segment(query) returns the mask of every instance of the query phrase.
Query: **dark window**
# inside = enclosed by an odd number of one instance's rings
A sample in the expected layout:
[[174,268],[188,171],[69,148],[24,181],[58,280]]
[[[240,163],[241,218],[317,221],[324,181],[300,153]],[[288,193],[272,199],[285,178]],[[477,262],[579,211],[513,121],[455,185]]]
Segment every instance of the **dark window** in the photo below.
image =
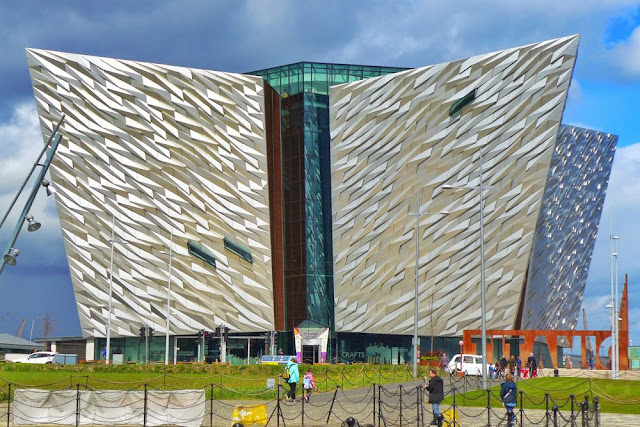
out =
[[476,89],[474,89],[462,98],[455,102],[451,105],[449,115],[452,116],[459,114],[463,107],[471,103],[476,97]]
[[224,242],[225,249],[226,249],[245,259],[248,262],[252,263],[252,256],[250,252],[239,245],[231,241],[225,237]]
[[216,266],[216,260],[212,253],[204,247],[202,247],[200,243],[192,240],[189,240],[187,243],[189,253],[194,256],[200,259],[209,264],[215,268]]

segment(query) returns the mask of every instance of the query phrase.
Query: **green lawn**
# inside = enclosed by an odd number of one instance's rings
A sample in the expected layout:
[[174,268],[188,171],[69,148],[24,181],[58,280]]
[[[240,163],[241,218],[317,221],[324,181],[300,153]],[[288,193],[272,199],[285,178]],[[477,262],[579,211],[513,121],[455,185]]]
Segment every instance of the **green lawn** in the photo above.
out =
[[[168,366],[160,365],[75,365],[71,366],[47,365],[4,364],[0,366],[0,400],[6,399],[10,382],[12,390],[16,388],[27,388],[65,389],[78,387],[92,389],[142,390],[146,384],[149,389],[206,389],[209,398],[212,389],[215,399],[234,399],[250,397],[257,399],[271,400],[277,397],[277,389],[266,390],[267,378],[273,378],[278,384],[278,376],[283,370],[283,366],[267,365],[237,366],[191,365]],[[339,386],[346,389],[367,386],[373,384],[397,383],[411,379],[411,368],[406,366],[374,365],[317,365],[312,367],[319,392],[332,390]],[[300,364],[301,377],[309,366]]]
[[[608,412],[634,414],[640,414],[640,396],[638,392],[640,382],[626,380],[592,379],[564,377],[557,378],[551,377],[546,377],[518,381],[517,386],[522,392],[524,409],[529,408],[546,409],[546,394],[549,393],[549,408],[556,404],[562,412],[571,411],[571,393],[575,396],[575,410],[579,411],[581,401],[588,395],[590,401],[597,396],[600,402],[601,412]],[[456,396],[456,405],[467,406],[486,407],[488,399],[487,391],[473,391]],[[493,386],[491,390],[491,407],[500,407],[501,403],[499,399],[500,386]],[[451,404],[453,400],[452,396],[447,396],[445,403]],[[518,409],[520,406],[520,393],[518,393]]]

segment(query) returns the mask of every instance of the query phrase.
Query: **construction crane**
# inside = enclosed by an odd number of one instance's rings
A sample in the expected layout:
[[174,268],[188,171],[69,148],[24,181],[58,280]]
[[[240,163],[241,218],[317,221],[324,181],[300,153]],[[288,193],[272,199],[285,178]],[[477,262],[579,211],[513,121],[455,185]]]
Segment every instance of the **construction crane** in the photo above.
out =
[[26,320],[24,319],[22,319],[22,321],[20,325],[17,333],[16,336],[20,338],[22,334],[25,324]]

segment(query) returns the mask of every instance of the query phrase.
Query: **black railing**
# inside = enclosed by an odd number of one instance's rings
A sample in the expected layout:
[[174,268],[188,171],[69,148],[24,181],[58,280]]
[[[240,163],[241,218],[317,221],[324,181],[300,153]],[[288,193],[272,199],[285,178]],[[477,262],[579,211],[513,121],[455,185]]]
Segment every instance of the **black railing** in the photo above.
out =
[[[235,400],[217,397],[229,391],[239,395],[243,392],[221,384],[211,383],[198,389],[203,398],[191,405],[183,400],[179,409],[191,409],[184,412],[184,419],[173,418],[175,425],[227,426],[241,421],[250,413],[251,421],[272,426],[303,425],[366,425],[382,427],[403,426],[426,426],[435,418],[422,384],[413,383],[406,385],[387,385],[375,384],[354,389],[345,389],[338,384],[332,389],[311,394],[309,401],[304,400],[302,393],[292,403],[283,399],[288,387],[278,383],[273,390],[262,389]],[[517,403],[513,411],[513,419],[521,426],[545,426],[600,427],[600,408],[598,398],[586,393],[581,399],[572,394],[562,399],[554,398],[548,392],[542,397],[519,389]],[[475,379],[451,377],[445,382],[446,402],[440,405],[444,419],[443,426],[508,426],[507,410],[495,402],[500,402],[498,393],[492,389],[469,395],[467,391],[478,390],[478,383]],[[82,382],[69,382],[64,380],[55,384],[55,390],[40,390],[44,393],[59,393],[60,410],[46,424],[59,425],[99,425],[86,410],[88,392],[107,393],[88,386],[91,381],[84,377]],[[165,416],[165,412],[176,409],[176,402],[169,399],[164,407],[151,399],[155,391],[180,391],[171,387],[165,379],[157,388],[144,383],[110,393],[135,394],[140,411],[132,416],[127,425],[146,425]],[[25,385],[7,384],[0,391],[0,425],[12,426],[15,418],[24,419],[28,414],[16,412],[16,408],[38,408],[42,401],[25,402],[25,393],[18,392],[17,396],[22,402],[16,402],[16,389],[25,389]],[[123,407],[121,401],[115,398],[101,401],[102,410],[113,408],[114,414]],[[355,379],[344,377],[346,383],[355,383]],[[69,408],[69,414],[64,413],[62,407]],[[339,383],[336,377],[332,382]]]

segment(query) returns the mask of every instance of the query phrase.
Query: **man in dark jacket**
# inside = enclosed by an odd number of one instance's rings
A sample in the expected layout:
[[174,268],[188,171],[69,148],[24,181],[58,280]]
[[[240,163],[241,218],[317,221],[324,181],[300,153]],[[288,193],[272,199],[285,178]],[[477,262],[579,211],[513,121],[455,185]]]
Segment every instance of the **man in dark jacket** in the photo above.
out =
[[513,376],[508,372],[505,376],[505,381],[501,385],[501,389],[500,396],[504,405],[507,410],[507,426],[511,427],[515,425],[515,417],[513,411],[517,403],[517,389],[515,384],[513,380]]
[[432,405],[433,412],[434,418],[430,425],[437,425],[438,427],[442,426],[443,417],[439,409],[439,405],[444,398],[444,386],[443,381],[436,373],[436,369],[431,369],[429,373],[430,378],[428,382],[424,387],[429,393],[429,401]]

